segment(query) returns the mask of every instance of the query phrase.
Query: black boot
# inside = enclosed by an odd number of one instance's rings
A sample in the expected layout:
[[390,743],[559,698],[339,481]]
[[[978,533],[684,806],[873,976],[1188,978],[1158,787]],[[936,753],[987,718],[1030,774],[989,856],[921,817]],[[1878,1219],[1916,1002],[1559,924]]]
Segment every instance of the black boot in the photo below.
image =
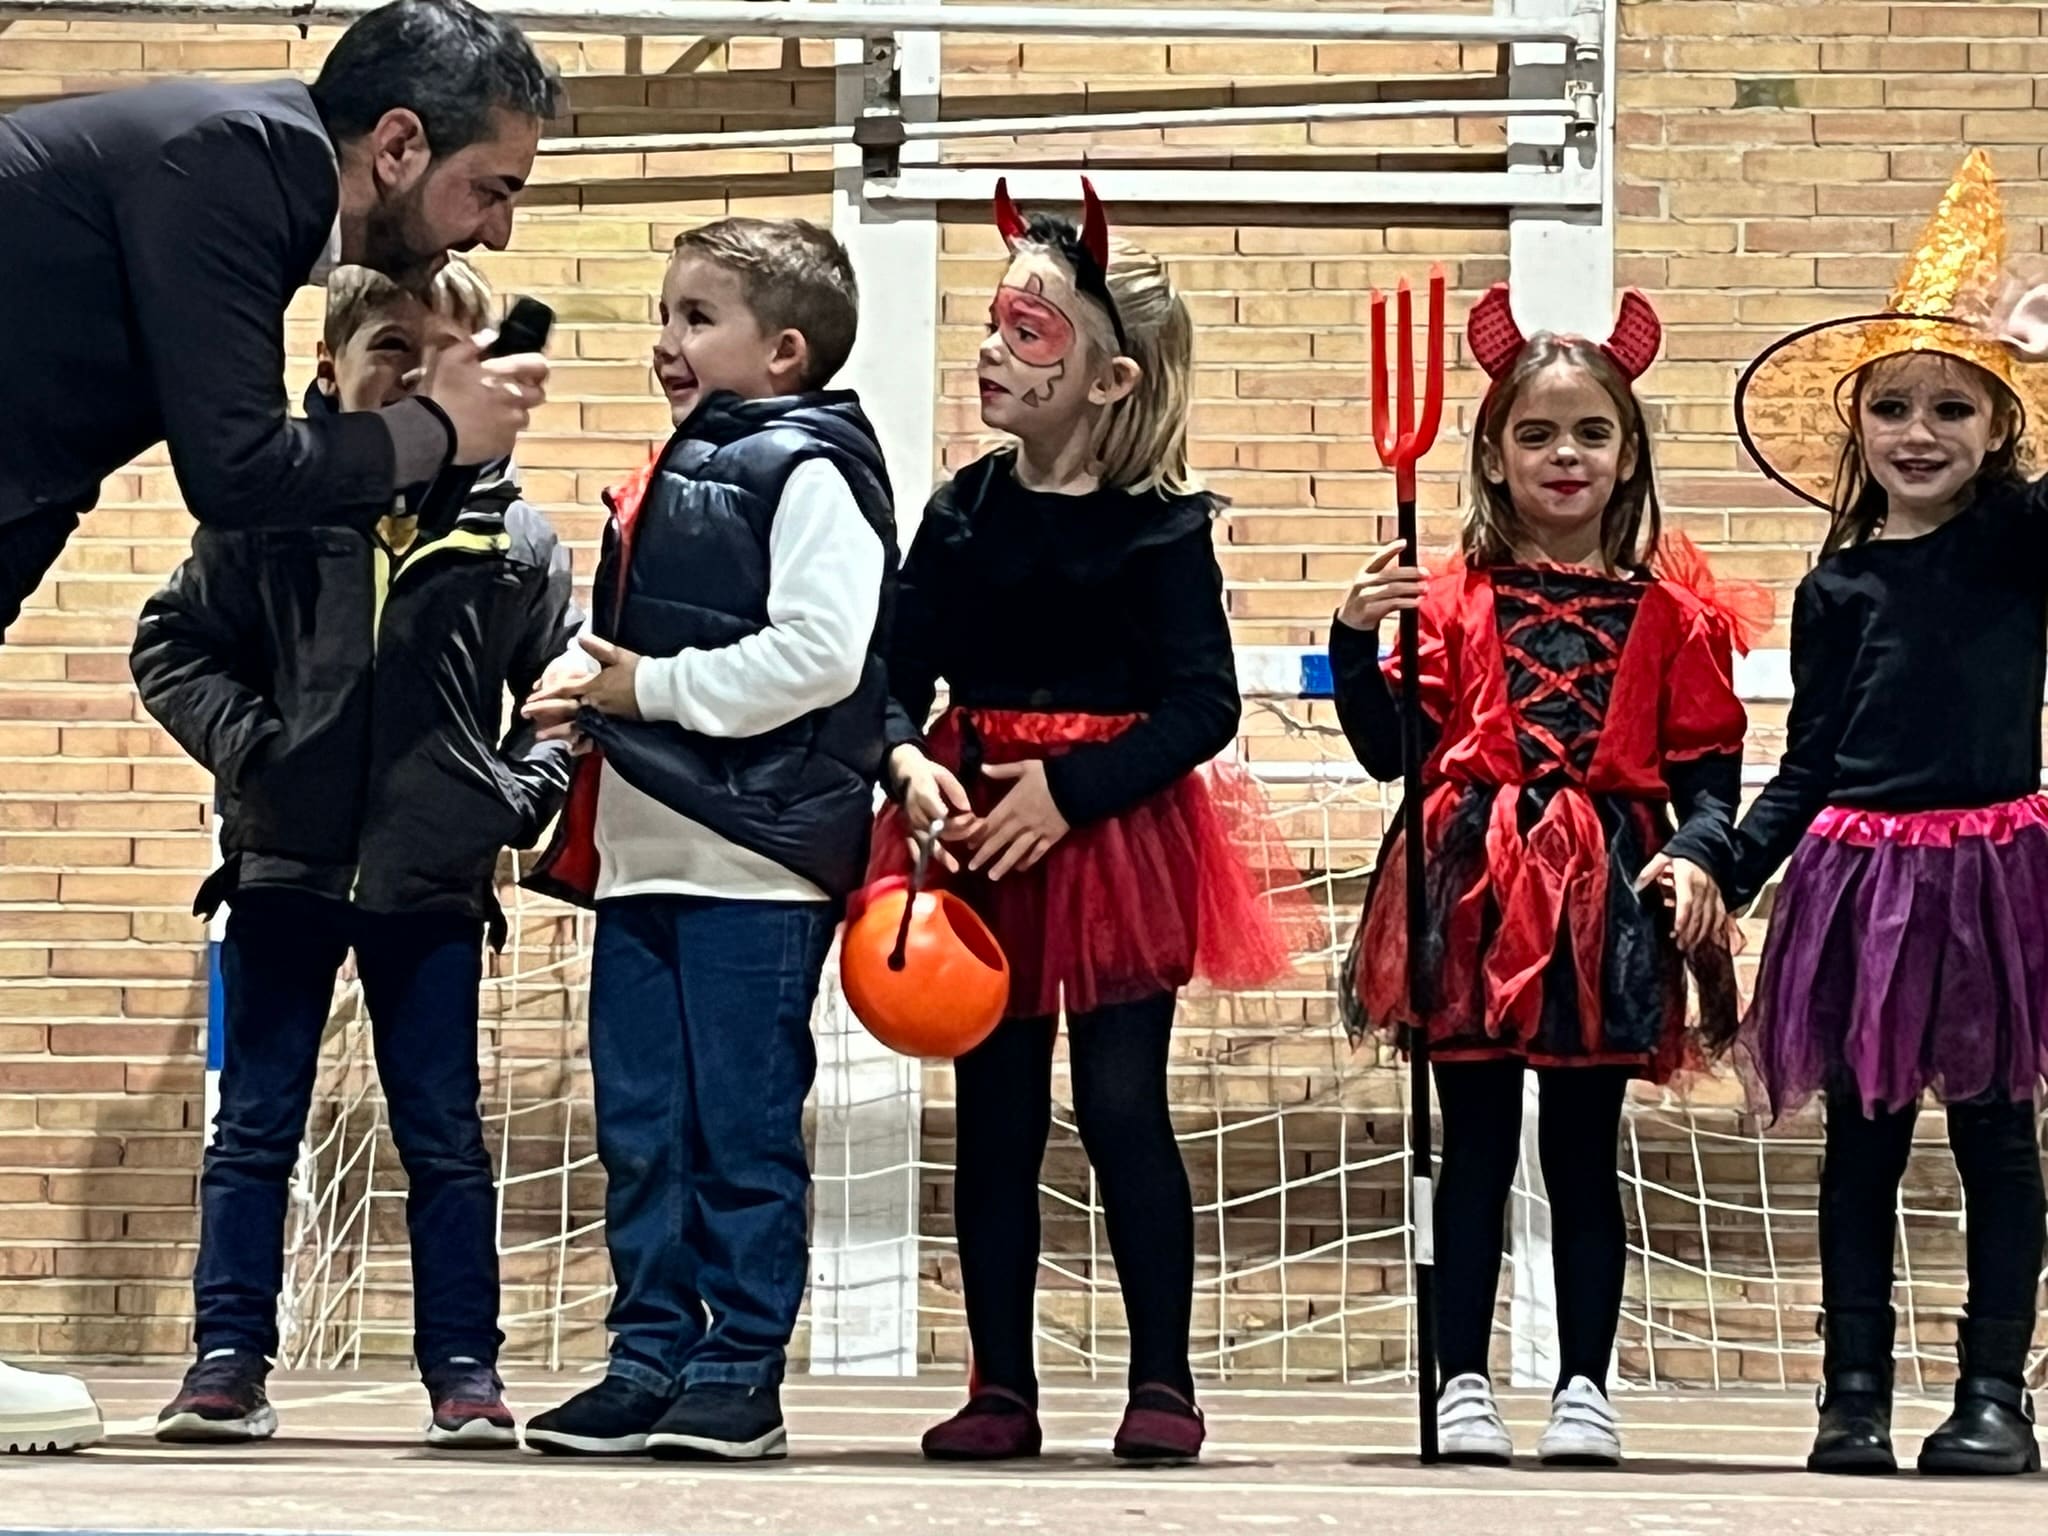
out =
[[1960,1376],[1956,1387],[1954,1412],[1924,1441],[1917,1466],[1923,1473],[1961,1475],[2013,1475],[2039,1471],[2042,1461],[2035,1436],[2032,1400],[2024,1384],[2024,1368],[2032,1333],[2032,1320],[1964,1320],[1959,1329]]
[[1807,1464],[1809,1471],[1846,1475],[1890,1474],[1898,1470],[1890,1434],[1894,1373],[1892,1356],[1895,1319],[1891,1308],[1878,1310],[1829,1313],[1825,1319],[1825,1382],[1817,1398],[1821,1420]]

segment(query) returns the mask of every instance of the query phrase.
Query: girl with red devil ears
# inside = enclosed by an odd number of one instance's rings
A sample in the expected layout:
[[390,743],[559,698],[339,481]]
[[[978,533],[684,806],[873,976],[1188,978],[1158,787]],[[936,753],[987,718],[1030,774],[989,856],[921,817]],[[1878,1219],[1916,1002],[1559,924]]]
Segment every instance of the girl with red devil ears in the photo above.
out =
[[[1040,1166],[1048,1133],[1055,1039],[1064,1013],[1078,1128],[1099,1180],[1131,1337],[1130,1405],[1113,1446],[1127,1460],[1190,1461],[1204,1440],[1188,1358],[1194,1246],[1191,1192],[1168,1112],[1167,1067],[1178,990],[1198,976],[1223,986],[1264,985],[1290,972],[1295,939],[1307,946],[1315,920],[1297,887],[1293,932],[1276,919],[1267,884],[1294,885],[1295,871],[1245,775],[1210,763],[1237,733],[1241,707],[1211,525],[1220,500],[1200,487],[1185,452],[1193,338],[1188,312],[1156,258],[1110,245],[1103,211],[1085,181],[1083,224],[1019,212],[999,189],[996,220],[1012,258],[993,302],[978,369],[983,421],[1014,440],[956,474],[931,499],[901,574],[890,655],[889,808],[879,824],[871,876],[903,871],[908,832],[944,821],[943,876],[990,924],[1012,966],[1008,1015],[984,1043],[956,1061],[958,1140],[954,1209],[974,1369],[969,1404],[923,1440],[932,1458],[978,1460],[1035,1455],[1041,1446],[1034,1351]],[[938,680],[946,682],[951,707],[930,723]]]
[[1633,386],[1657,353],[1660,325],[1647,300],[1629,293],[1608,342],[1518,330],[1504,285],[1482,298],[1468,321],[1469,348],[1491,380],[1478,414],[1462,556],[1438,575],[1401,564],[1398,543],[1370,559],[1336,617],[1331,646],[1341,724],[1368,771],[1384,782],[1403,775],[1397,658],[1382,663],[1377,631],[1389,614],[1419,610],[1429,944],[1410,1003],[1402,840],[1389,838],[1371,880],[1343,994],[1354,1040],[1373,1030],[1399,1042],[1427,1029],[1444,1125],[1436,1207],[1441,1449],[1449,1459],[1506,1462],[1513,1450],[1486,1377],[1506,1199],[1517,1164],[1524,1070],[1535,1071],[1541,1099],[1540,1156],[1553,1211],[1561,1364],[1551,1423],[1538,1448],[1545,1460],[1613,1463],[1621,1448],[1604,1390],[1622,1296],[1625,1237],[1615,1158],[1619,1120],[1629,1080],[1666,1078],[1683,1057],[1687,962],[1698,982],[1703,1025],[1724,1040],[1734,1030],[1736,999],[1717,884],[1732,863],[1730,821],[1739,793],[1745,714],[1732,685],[1732,655],[1743,632],[1691,545],[1660,529],[1647,428]]

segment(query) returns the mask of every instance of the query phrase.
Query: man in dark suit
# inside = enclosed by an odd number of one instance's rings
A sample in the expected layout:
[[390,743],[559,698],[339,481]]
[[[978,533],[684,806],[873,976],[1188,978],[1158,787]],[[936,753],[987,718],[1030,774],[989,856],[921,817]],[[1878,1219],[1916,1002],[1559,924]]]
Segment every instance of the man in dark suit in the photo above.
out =
[[[204,523],[236,527],[275,523],[371,525],[391,510],[396,495],[450,467],[504,458],[545,390],[544,358],[485,359],[472,342],[438,352],[413,398],[379,411],[291,420],[284,391],[284,312],[295,291],[344,263],[368,266],[423,289],[452,250],[505,247],[542,125],[559,107],[560,84],[518,29],[462,0],[400,0],[362,17],[339,41],[311,88],[296,79],[252,86],[183,80],[29,107],[0,120],[0,634],[13,622],[114,469],[164,440],[189,509]],[[0,1365],[0,1451],[67,1450],[101,1438],[101,1415],[82,1381]]]
[[113,470],[164,440],[188,507],[201,522],[220,525],[374,523],[403,491],[447,468],[504,457],[545,389],[543,358],[485,359],[473,345],[440,352],[414,398],[380,412],[293,421],[286,410],[283,314],[295,291],[342,263],[368,265],[415,287],[428,281],[451,249],[504,248],[544,121],[558,109],[561,84],[516,27],[462,0],[402,0],[365,15],[340,38],[311,88],[296,79],[254,85],[182,80],[28,107],[0,120],[0,578],[0,632],[12,623]]

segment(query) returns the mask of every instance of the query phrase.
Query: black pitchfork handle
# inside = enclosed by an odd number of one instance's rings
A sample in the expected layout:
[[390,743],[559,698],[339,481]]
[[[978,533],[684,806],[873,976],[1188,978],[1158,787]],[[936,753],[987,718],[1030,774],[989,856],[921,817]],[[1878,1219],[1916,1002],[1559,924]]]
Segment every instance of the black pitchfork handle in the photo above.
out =
[[[1433,1171],[1430,1054],[1427,1024],[1430,986],[1424,963],[1427,923],[1425,879],[1423,759],[1418,611],[1410,607],[1398,615],[1404,784],[1400,817],[1404,847],[1407,929],[1406,965],[1410,1013],[1415,1022],[1410,1034],[1411,1108],[1409,1139],[1412,1168],[1425,1180]],[[1428,1200],[1418,1200],[1414,1214],[1419,1439],[1421,1460],[1428,1465],[1438,1461],[1436,1317],[1433,1248],[1433,1210]],[[1398,533],[1404,548],[1404,564],[1419,564],[1416,502],[1404,499],[1397,503]],[[1433,1180],[1423,1187],[1433,1191]]]

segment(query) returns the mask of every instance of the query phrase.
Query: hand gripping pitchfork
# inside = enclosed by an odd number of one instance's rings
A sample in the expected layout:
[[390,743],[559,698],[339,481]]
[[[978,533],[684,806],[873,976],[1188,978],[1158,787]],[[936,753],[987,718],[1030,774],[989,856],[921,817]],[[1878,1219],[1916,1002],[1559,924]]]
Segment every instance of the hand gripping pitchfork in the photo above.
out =
[[[1404,779],[1400,818],[1405,854],[1407,976],[1410,1018],[1411,1110],[1409,1129],[1421,1460],[1427,1465],[1438,1461],[1436,1320],[1434,1286],[1431,1091],[1426,1003],[1431,989],[1422,964],[1426,936],[1423,762],[1418,613],[1410,608],[1398,616]],[[1443,402],[1445,281],[1440,264],[1430,272],[1424,393],[1421,420],[1416,419],[1410,284],[1402,278],[1396,291],[1396,361],[1393,379],[1394,408],[1390,422],[1385,295],[1375,289],[1371,298],[1370,361],[1373,432],[1380,462],[1395,472],[1398,532],[1406,566],[1418,564],[1415,464],[1436,440]]]

